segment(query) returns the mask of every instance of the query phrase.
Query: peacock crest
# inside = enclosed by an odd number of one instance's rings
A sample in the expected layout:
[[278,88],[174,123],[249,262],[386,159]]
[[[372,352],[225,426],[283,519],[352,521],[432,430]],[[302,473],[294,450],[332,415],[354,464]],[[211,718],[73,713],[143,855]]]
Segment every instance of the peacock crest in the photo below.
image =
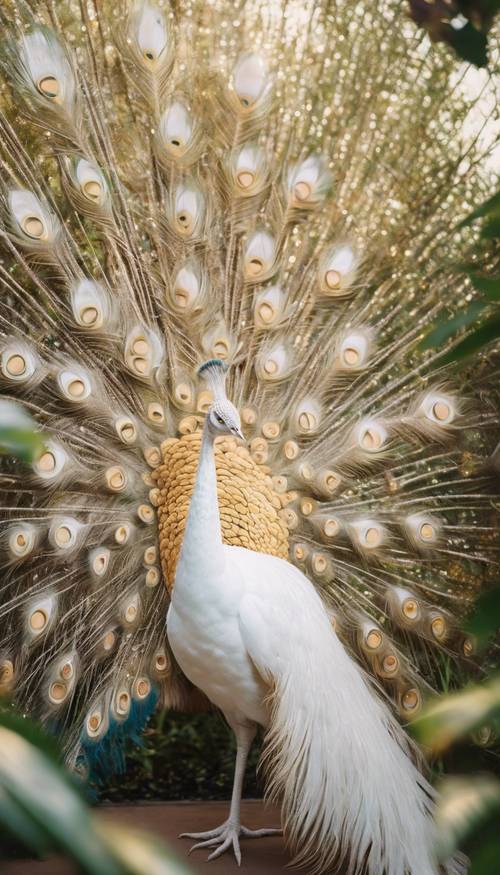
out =
[[[240,412],[246,445],[226,436],[215,444],[223,540],[292,560],[317,584],[337,633],[388,694],[404,721],[416,714],[428,692],[438,686],[441,657],[469,658],[475,643],[459,631],[459,621],[488,572],[495,523],[491,516],[492,479],[488,461],[498,420],[488,399],[490,370],[486,362],[468,383],[419,348],[423,336],[443,308],[468,300],[471,288],[452,266],[469,246],[468,232],[450,233],[448,216],[461,216],[486,184],[475,173],[477,145],[460,139],[455,123],[472,109],[466,95],[447,100],[453,85],[453,59],[436,53],[432,65],[409,22],[414,47],[402,46],[399,3],[360,4],[317,2],[136,2],[123,14],[111,4],[62,3],[5,5],[1,13],[7,35],[2,47],[0,227],[1,231],[0,380],[2,394],[19,399],[36,418],[45,437],[44,449],[30,469],[8,462],[2,481],[1,685],[26,709],[64,732],[69,763],[99,768],[125,735],[141,727],[158,702],[182,706],[196,695],[173,661],[165,635],[165,615],[194,482],[203,422],[214,395],[195,374],[202,361],[216,358],[231,366],[226,376],[231,398]],[[366,61],[382,51],[388,62],[382,69]],[[351,19],[356,19],[356,49],[348,37]]]

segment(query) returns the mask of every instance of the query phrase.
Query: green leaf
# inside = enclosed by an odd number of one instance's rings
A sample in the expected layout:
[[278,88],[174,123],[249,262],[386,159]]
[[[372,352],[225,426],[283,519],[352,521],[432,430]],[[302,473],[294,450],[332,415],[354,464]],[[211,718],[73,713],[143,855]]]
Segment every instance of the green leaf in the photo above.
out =
[[445,322],[441,322],[436,325],[424,339],[421,343],[421,349],[427,349],[439,346],[455,334],[456,331],[469,325],[476,321],[486,305],[486,303],[481,301],[473,301],[466,310],[461,312],[451,319]]
[[54,738],[46,733],[32,720],[24,717],[12,710],[7,708],[4,709],[0,708],[0,727],[4,727],[16,733],[42,751],[55,763],[60,763],[61,757],[57,744]]
[[495,216],[487,221],[483,226],[481,233],[481,237],[485,239],[496,239],[500,237],[500,216]]
[[468,274],[475,289],[483,294],[491,301],[495,301],[500,300],[500,277],[487,277],[481,276],[468,270]]
[[18,840],[22,847],[30,850],[39,856],[44,856],[54,847],[42,827],[36,824],[11,795],[0,786],[0,823],[10,834],[14,838]]
[[487,639],[497,631],[500,626],[500,585],[495,588],[482,593],[476,601],[474,612],[467,622],[467,631],[478,639],[478,645],[486,643]]
[[467,775],[467,777],[448,777],[441,782],[439,788],[440,793],[436,813],[436,832],[438,844],[437,850],[439,859],[444,862],[459,848],[464,846],[476,834],[500,814],[500,781],[492,775]]
[[43,449],[43,438],[40,433],[36,431],[37,427],[36,423],[20,404],[14,401],[0,400],[0,453],[13,455],[27,462],[32,462]]
[[500,337],[500,315],[493,315],[472,333],[466,337],[452,349],[443,356],[439,361],[444,364],[452,362],[470,355],[478,351],[488,344]]
[[462,59],[479,67],[486,67],[488,62],[487,47],[487,37],[485,33],[475,27],[468,21],[463,27],[458,30],[451,29],[449,42],[457,53]]
[[62,776],[58,768],[37,748],[9,729],[0,726],[0,786],[35,825],[43,830],[58,848],[73,858],[80,866],[82,870],[90,875],[123,875],[124,868],[114,860],[105,844],[94,829],[89,809],[75,791]]
[[490,214],[496,215],[500,215],[500,190],[479,206],[462,221],[458,226],[461,227],[469,225],[477,219]]
[[484,684],[471,687],[457,693],[443,696],[434,704],[429,705],[419,717],[412,724],[411,729],[412,733],[420,743],[431,748],[435,752],[440,753],[458,741],[463,740],[469,733],[493,721],[500,719],[500,676],[496,676]]
[[192,875],[192,871],[170,854],[162,843],[150,835],[96,819],[95,828],[101,838],[107,845],[114,855],[123,865],[131,875]]

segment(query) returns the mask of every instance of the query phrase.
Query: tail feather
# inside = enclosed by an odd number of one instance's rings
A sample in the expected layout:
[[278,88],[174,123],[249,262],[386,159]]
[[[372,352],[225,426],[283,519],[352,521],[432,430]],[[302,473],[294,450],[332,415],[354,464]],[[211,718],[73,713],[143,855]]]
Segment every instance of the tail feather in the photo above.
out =
[[[326,612],[321,623],[316,616],[314,633],[310,635],[306,661],[290,659],[285,676],[276,680],[270,702],[270,728],[267,736],[262,762],[267,774],[267,794],[271,800],[282,800],[284,832],[295,855],[293,865],[306,866],[310,872],[329,872],[342,863],[347,864],[347,872],[360,872],[365,865],[369,875],[435,875],[438,866],[433,854],[433,789],[417,767],[418,754],[386,705],[371,687],[363,672],[346,651],[332,630]],[[448,871],[460,871],[460,861],[454,861]]]

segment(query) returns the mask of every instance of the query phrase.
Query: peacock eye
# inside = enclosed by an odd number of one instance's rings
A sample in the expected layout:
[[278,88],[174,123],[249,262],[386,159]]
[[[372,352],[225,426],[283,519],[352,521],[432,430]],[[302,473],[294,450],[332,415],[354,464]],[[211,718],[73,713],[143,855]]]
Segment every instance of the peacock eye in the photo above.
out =
[[219,424],[224,424],[224,420],[220,415],[216,414],[215,415],[216,419]]

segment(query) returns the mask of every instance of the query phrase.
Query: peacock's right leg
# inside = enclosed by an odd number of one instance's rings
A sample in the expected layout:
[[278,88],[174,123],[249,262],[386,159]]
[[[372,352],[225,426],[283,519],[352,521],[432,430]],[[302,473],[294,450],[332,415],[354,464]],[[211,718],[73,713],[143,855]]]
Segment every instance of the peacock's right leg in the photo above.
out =
[[229,815],[228,819],[220,826],[206,832],[192,833],[184,833],[180,836],[200,840],[190,848],[189,853],[197,849],[205,847],[215,847],[214,851],[209,855],[208,860],[217,858],[232,847],[238,864],[241,865],[241,852],[239,844],[240,837],[249,838],[258,838],[273,835],[281,835],[283,830],[275,828],[250,830],[242,826],[240,821],[241,813],[241,798],[244,775],[249,751],[256,732],[256,725],[252,723],[242,723],[228,719],[235,733],[237,741],[237,751],[232,796]]

